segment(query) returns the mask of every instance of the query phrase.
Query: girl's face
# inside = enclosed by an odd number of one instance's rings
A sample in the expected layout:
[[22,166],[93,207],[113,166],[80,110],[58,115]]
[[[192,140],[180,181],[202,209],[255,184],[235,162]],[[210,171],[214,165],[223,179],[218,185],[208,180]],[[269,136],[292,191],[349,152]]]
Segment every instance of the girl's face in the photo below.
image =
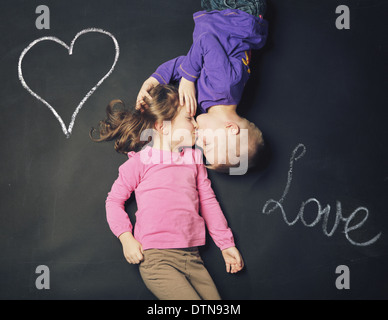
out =
[[187,113],[186,108],[183,106],[179,108],[178,115],[174,119],[171,124],[172,142],[178,144],[174,147],[193,146],[196,138],[196,130],[198,126],[194,118]]

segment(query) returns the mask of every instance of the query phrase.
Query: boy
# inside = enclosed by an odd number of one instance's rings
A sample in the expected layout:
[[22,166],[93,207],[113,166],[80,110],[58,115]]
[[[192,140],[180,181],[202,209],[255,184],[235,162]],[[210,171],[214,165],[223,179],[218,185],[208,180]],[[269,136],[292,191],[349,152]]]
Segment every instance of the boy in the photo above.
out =
[[197,143],[202,149],[209,164],[208,168],[223,171],[245,173],[248,168],[253,166],[263,148],[264,143],[261,132],[253,123],[238,115],[237,106],[241,99],[244,87],[250,75],[249,63],[251,50],[262,48],[266,42],[268,26],[267,21],[262,18],[266,8],[265,0],[237,0],[233,1],[217,0],[202,0],[202,7],[206,10],[194,13],[195,28],[193,34],[193,43],[187,55],[178,57],[162,64],[144,83],[138,95],[136,108],[141,109],[145,104],[143,98],[148,95],[148,91],[159,83],[165,84],[176,81],[180,81],[179,88],[180,101],[181,105],[185,104],[189,113],[194,117],[197,107],[197,103],[202,114],[197,116],[199,131]]

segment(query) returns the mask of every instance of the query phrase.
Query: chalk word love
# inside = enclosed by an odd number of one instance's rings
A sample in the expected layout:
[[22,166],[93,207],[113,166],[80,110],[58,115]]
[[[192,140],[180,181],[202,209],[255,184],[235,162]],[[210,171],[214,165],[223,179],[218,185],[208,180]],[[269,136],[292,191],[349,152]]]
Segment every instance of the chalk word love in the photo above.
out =
[[[347,217],[343,217],[341,202],[339,201],[336,202],[336,214],[334,223],[331,229],[328,226],[328,222],[331,209],[329,204],[323,208],[320,202],[314,197],[302,202],[298,213],[294,220],[290,220],[287,215],[283,206],[283,203],[290,189],[292,179],[294,163],[302,158],[306,152],[306,148],[303,144],[299,144],[293,151],[290,160],[287,183],[281,198],[278,200],[271,199],[267,201],[263,207],[262,212],[264,214],[270,214],[276,210],[280,210],[284,220],[287,225],[291,226],[295,224],[300,220],[302,224],[308,227],[315,227],[323,218],[322,225],[322,229],[324,234],[329,237],[333,235],[341,222],[344,222],[344,233],[347,239],[352,245],[359,246],[368,246],[376,242],[381,237],[381,232],[371,239],[364,242],[356,242],[350,237],[349,233],[362,227],[368,218],[369,212],[367,208],[363,207],[358,207]],[[305,218],[305,209],[307,205],[314,205],[317,209],[317,213],[316,217],[312,222],[308,223]],[[361,221],[355,224],[351,221],[360,220],[355,218],[364,212],[364,216]]]
[[[40,101],[48,107],[60,123],[63,132],[68,139],[71,134],[75,121],[77,115],[87,100],[96,90],[104,81],[104,80],[110,76],[114,69],[116,65],[119,55],[119,46],[117,41],[115,37],[110,33],[101,29],[95,28],[88,28],[90,29],[85,29],[76,34],[69,46],[58,38],[49,36],[40,38],[35,40],[28,45],[22,52],[19,58],[18,65],[18,76],[21,83],[24,88],[34,97]],[[78,105],[72,115],[70,123],[67,128],[64,122],[60,116],[56,111],[48,102],[33,91],[26,83],[23,76],[22,67],[22,63],[25,56],[35,45],[43,41],[53,41],[59,44],[68,50],[69,55],[72,55],[74,45],[77,39],[81,36],[88,33],[100,33],[109,36],[113,41],[115,48],[115,55],[113,63],[110,69],[98,82],[83,98]]]

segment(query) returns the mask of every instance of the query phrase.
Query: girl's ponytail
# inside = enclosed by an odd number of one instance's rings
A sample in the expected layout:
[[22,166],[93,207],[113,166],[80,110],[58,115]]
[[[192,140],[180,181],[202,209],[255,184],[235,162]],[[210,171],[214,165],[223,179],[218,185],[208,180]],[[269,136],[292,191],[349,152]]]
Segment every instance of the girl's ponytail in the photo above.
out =
[[[177,89],[169,85],[158,85],[150,91],[150,95],[154,98],[150,101],[145,100],[148,106],[143,112],[136,110],[132,111],[127,109],[121,100],[112,100],[108,105],[106,109],[106,119],[99,122],[99,129],[92,128],[89,135],[92,140],[96,142],[109,141],[115,140],[114,149],[120,153],[127,153],[131,151],[139,151],[145,144],[149,143],[151,139],[150,134],[146,141],[142,141],[141,134],[145,129],[153,129],[156,121],[160,120],[164,121],[171,120],[175,117],[179,105],[179,101]],[[99,137],[92,137],[97,130]]]
[[91,139],[96,142],[116,140],[114,147],[117,152],[122,153],[126,153],[130,151],[139,151],[144,145],[150,141],[140,141],[140,135],[143,130],[151,128],[154,123],[153,119],[145,119],[150,117],[144,117],[140,111],[136,111],[132,112],[126,109],[124,103],[120,100],[112,100],[106,108],[106,119],[99,122],[98,132],[100,137],[94,139],[93,135],[97,129],[92,128],[90,135]]

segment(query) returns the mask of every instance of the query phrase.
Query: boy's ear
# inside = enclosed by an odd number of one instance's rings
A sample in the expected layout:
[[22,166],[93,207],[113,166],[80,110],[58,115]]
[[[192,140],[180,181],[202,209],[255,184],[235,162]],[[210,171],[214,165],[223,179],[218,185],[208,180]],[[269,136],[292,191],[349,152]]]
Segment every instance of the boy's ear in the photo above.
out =
[[231,131],[231,134],[235,135],[239,134],[240,130],[240,128],[237,123],[229,121],[225,123],[225,128],[227,128],[230,133]]

